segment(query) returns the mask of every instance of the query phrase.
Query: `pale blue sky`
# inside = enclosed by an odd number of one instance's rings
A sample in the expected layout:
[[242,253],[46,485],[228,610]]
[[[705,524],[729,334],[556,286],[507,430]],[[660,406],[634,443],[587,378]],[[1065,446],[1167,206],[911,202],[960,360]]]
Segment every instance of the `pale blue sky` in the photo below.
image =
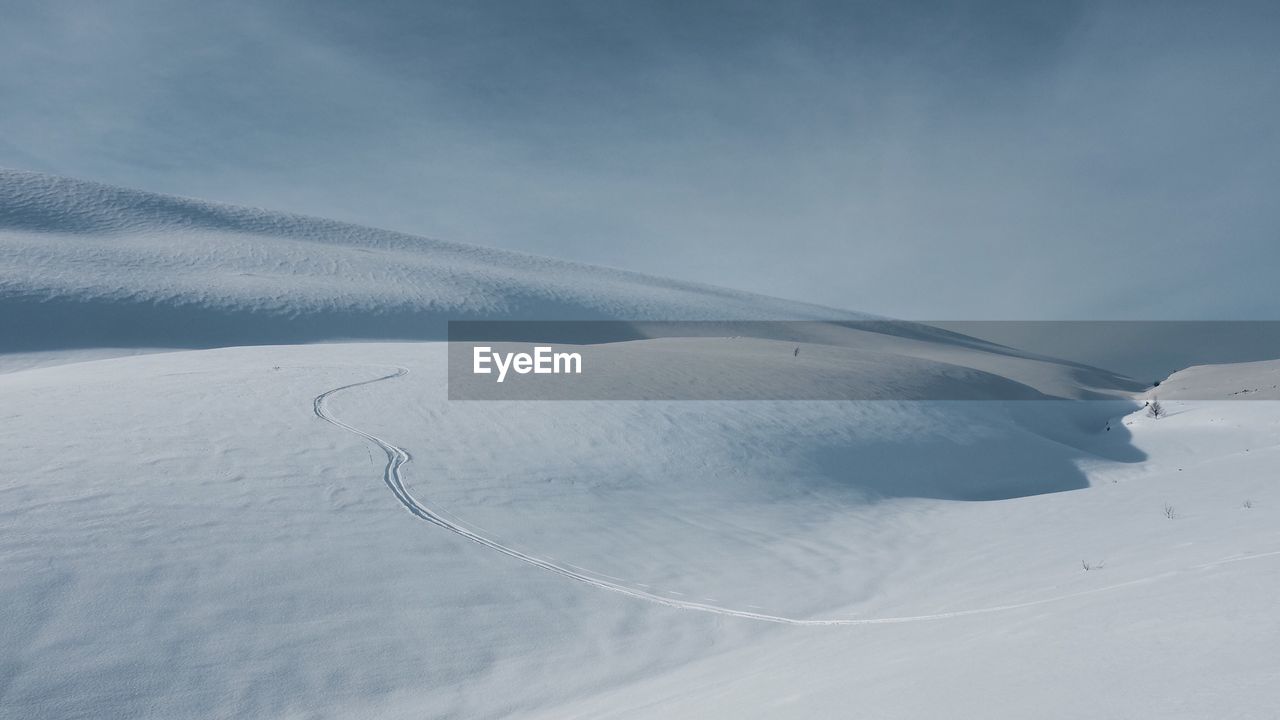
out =
[[1275,318],[1280,247],[1280,7],[1272,3],[1153,3],[547,2],[180,2],[175,0],[0,2],[0,164],[178,194],[320,215],[443,238],[593,262],[883,314],[922,319]]

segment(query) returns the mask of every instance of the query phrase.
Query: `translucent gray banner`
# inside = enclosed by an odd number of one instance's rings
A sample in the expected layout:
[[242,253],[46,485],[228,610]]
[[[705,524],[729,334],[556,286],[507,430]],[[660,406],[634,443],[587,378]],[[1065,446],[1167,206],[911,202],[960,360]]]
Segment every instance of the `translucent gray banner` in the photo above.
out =
[[1280,357],[1280,322],[1055,321],[949,321],[921,322],[869,320],[865,321],[731,321],[683,322],[563,321],[464,321],[448,323],[448,393],[451,400],[990,400],[1121,400],[1166,395],[1173,399],[1280,399],[1264,364],[1240,375],[1237,389],[1230,379],[1193,372],[1174,375],[1172,383],[1159,387],[1169,373],[1194,364],[1253,361]]

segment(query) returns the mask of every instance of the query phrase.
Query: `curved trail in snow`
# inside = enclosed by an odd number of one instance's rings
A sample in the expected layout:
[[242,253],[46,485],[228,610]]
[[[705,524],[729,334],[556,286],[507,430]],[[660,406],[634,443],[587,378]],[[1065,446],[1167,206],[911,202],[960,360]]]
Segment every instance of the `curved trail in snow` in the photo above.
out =
[[1176,575],[1244,561],[1280,555],[1280,551],[1240,555],[1119,583],[1036,600],[981,608],[921,615],[871,618],[833,618],[829,619],[795,618],[672,598],[622,584],[582,569],[570,567],[517,550],[471,530],[455,521],[447,518],[414,497],[403,484],[402,467],[412,459],[407,451],[379,437],[341,421],[328,411],[325,403],[329,397],[342,391],[404,376],[409,372],[407,368],[396,366],[396,372],[387,375],[334,388],[314,397],[313,412],[321,419],[376,444],[388,456],[382,479],[403,506],[418,518],[525,563],[598,588],[669,607],[766,622],[799,626],[845,626],[891,624],[948,619],[1002,612],[1052,603],[1155,581]]

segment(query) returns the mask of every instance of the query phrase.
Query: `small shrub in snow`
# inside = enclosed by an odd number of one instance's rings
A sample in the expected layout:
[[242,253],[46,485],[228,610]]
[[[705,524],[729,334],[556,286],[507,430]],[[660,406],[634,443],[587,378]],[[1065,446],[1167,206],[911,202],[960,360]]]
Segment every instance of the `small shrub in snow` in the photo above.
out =
[[1165,410],[1159,401],[1153,398],[1153,399],[1147,406],[1147,416],[1154,418],[1160,418],[1166,414]]
[[1243,503],[1243,508],[1247,509],[1251,509],[1253,506],[1252,500],[1248,499],[1246,499]]
[[1173,519],[1176,517],[1175,508],[1167,502],[1164,506],[1164,515],[1169,519]]

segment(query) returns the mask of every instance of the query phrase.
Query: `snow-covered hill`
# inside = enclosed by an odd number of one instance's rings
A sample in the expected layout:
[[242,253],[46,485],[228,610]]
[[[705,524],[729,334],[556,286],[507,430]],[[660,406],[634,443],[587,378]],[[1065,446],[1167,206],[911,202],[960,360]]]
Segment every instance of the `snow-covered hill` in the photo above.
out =
[[[755,385],[783,376],[806,392],[836,381],[858,387],[867,397],[910,398],[904,388],[937,388],[970,401],[539,402],[446,400],[446,347],[436,339],[445,319],[858,320],[860,315],[712,288],[313,220],[9,171],[0,189],[0,430],[0,718],[549,717],[1264,717],[1280,703],[1273,598],[1279,590],[1280,418],[1271,402],[1232,402],[1233,392],[1274,382],[1271,364],[1190,370],[1158,387],[1167,417],[1145,417],[1136,384],[1106,372],[907,323],[767,325],[749,337],[640,337],[602,349],[644,382],[684,382],[671,357],[710,358],[727,369],[725,382]],[[323,344],[322,339],[376,337],[400,341]]]
[[[892,367],[894,358],[910,357],[937,374],[959,366],[1010,379],[1037,392],[1065,398],[1139,389],[1132,381],[1094,368],[1053,360],[912,323],[886,321],[852,327],[838,323],[872,320],[870,316],[634,273],[440,241],[318,219],[167,196],[32,173],[0,169],[0,368],[48,364],[50,351],[79,350],[71,358],[100,357],[100,348],[172,348],[308,342],[339,339],[441,339],[448,319],[678,321],[834,321],[778,326],[762,323],[753,331],[758,337],[853,348],[879,356],[863,372]],[[639,323],[635,331],[639,338],[654,329]],[[1006,388],[992,396],[1010,397]]]
[[629,272],[435,240],[325,220],[166,196],[27,172],[0,171],[0,351],[103,346],[199,347],[358,338],[423,339],[443,337],[443,321],[465,319],[763,320],[858,319],[866,316],[709,286],[661,279]]
[[1280,361],[1271,360],[1246,363],[1195,366],[1175,373],[1146,394],[1150,397],[1169,400],[1280,400]]

